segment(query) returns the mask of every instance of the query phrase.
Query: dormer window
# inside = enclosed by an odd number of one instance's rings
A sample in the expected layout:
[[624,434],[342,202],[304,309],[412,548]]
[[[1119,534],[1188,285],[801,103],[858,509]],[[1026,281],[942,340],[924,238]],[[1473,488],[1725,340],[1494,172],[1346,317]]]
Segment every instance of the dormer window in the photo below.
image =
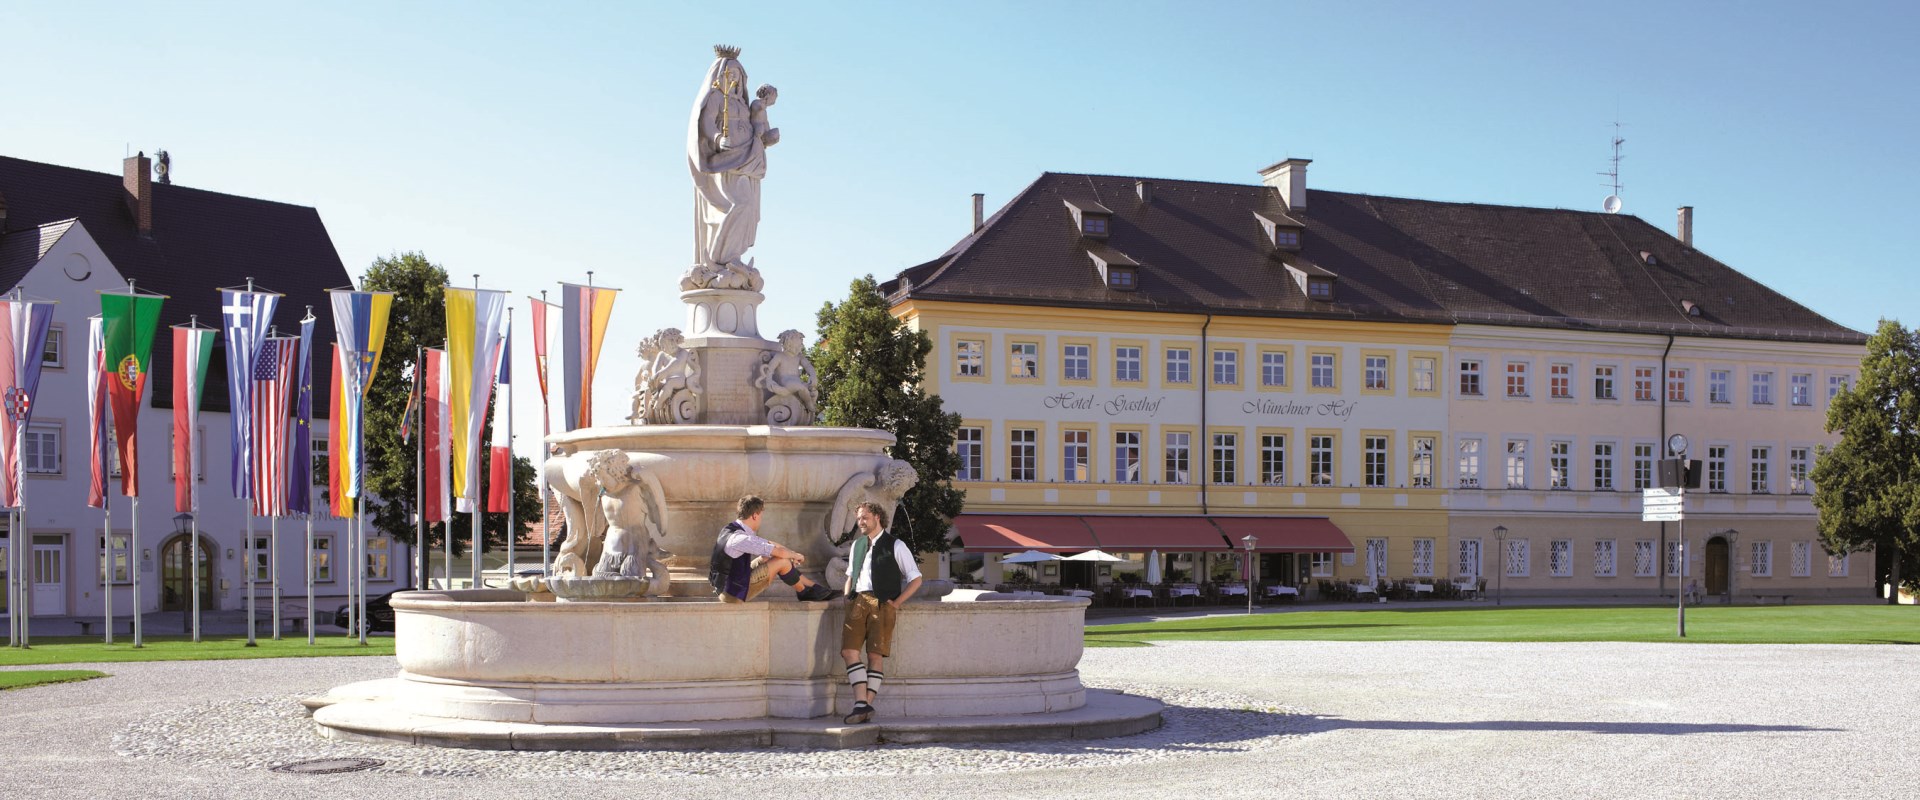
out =
[[1113,211],[1095,202],[1080,200],[1064,200],[1065,204],[1072,214],[1073,222],[1080,235],[1088,238],[1105,239],[1109,236]]
[[1287,249],[1298,249],[1300,241],[1300,231],[1289,229],[1277,229],[1274,234],[1275,247]]
[[1082,232],[1087,235],[1096,236],[1106,236],[1108,232],[1108,220],[1105,216],[1087,215],[1082,219]]
[[1333,282],[1332,278],[1312,277],[1307,280],[1308,295],[1310,299],[1326,301],[1333,300]]
[[1287,271],[1307,298],[1314,301],[1329,302],[1334,299],[1336,275],[1332,272],[1295,255],[1289,254],[1284,258],[1283,263]]
[[1138,287],[1140,263],[1102,242],[1087,242],[1087,253],[1104,284],[1110,289],[1131,291]]
[[1130,290],[1136,288],[1137,274],[1135,268],[1123,267],[1110,267],[1107,274],[1108,286],[1113,289]]
[[1301,236],[1304,226],[1297,220],[1283,213],[1273,212],[1253,212],[1260,225],[1268,241],[1276,250],[1296,252],[1301,248]]

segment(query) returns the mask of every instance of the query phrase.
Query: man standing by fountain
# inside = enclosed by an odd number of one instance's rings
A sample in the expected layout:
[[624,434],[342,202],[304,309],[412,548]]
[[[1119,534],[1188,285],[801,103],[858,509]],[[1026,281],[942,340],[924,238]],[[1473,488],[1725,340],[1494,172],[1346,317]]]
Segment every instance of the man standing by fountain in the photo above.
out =
[[769,587],[774,576],[796,589],[798,599],[805,601],[825,601],[840,596],[840,592],[811,581],[800,574],[797,567],[806,561],[803,555],[757,535],[764,511],[764,500],[754,494],[739,498],[736,507],[736,520],[725,526],[717,537],[711,557],[709,579],[723,602],[737,603],[751,600]]
[[[883,661],[889,654],[898,609],[918,591],[923,579],[908,545],[886,530],[887,512],[874,501],[860,504],[855,521],[862,536],[856,539],[849,561],[849,571],[845,592],[849,596],[842,633],[842,654],[847,666],[847,675],[856,701],[852,712],[843,719],[848,724],[868,723],[874,712],[873,702],[883,682]],[[869,660],[860,661],[863,649]]]

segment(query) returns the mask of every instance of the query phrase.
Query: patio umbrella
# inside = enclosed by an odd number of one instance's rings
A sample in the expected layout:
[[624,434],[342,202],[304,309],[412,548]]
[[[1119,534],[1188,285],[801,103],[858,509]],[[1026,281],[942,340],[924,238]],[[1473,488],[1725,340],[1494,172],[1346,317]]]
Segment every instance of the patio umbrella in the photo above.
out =
[[1029,550],[1020,553],[1002,558],[1000,563],[1027,564],[1059,560],[1060,556],[1033,550]]
[[1129,560],[1125,558],[1106,553],[1098,549],[1094,549],[1059,559],[1065,561],[1088,562],[1124,562]]
[[1161,557],[1157,550],[1150,552],[1147,557],[1146,580],[1147,584],[1157,584],[1161,583]]

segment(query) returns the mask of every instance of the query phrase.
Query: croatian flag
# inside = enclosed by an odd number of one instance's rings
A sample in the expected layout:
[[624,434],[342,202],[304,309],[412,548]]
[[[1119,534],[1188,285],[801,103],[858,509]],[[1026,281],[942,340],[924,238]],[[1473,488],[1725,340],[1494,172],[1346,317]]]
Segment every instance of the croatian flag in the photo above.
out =
[[0,392],[4,392],[4,414],[0,416],[0,450],[4,450],[5,478],[0,483],[0,506],[17,507],[21,504],[22,448],[25,442],[25,431],[30,422],[41,371],[47,335],[52,318],[53,304],[13,299],[0,304]]
[[91,477],[88,493],[88,506],[95,508],[106,508],[106,491],[109,468],[108,454],[110,446],[108,385],[104,359],[104,319],[96,316],[89,319],[89,342],[86,374],[89,417],[89,458]]

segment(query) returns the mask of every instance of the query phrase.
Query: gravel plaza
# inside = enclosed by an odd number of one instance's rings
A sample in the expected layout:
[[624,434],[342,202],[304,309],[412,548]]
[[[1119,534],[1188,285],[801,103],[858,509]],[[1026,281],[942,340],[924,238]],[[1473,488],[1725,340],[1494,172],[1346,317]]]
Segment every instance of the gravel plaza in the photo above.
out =
[[[1147,648],[1089,648],[1080,666],[1088,686],[1154,695],[1169,703],[1165,727],[1122,739],[1018,745],[884,746],[860,750],[625,753],[512,753],[332,742],[319,738],[296,700],[348,681],[385,677],[395,670],[389,657],[92,664],[112,677],[0,694],[0,782],[9,797],[471,797],[484,793],[564,792],[579,797],[825,796],[845,790],[844,776],[881,777],[891,793],[918,797],[1237,796],[1374,797],[1779,797],[1894,796],[1920,780],[1920,766],[1911,759],[1920,689],[1910,649],[1901,646],[1260,642],[1174,642]],[[319,758],[373,758],[385,762],[374,770],[330,775],[281,775],[272,766]]]

